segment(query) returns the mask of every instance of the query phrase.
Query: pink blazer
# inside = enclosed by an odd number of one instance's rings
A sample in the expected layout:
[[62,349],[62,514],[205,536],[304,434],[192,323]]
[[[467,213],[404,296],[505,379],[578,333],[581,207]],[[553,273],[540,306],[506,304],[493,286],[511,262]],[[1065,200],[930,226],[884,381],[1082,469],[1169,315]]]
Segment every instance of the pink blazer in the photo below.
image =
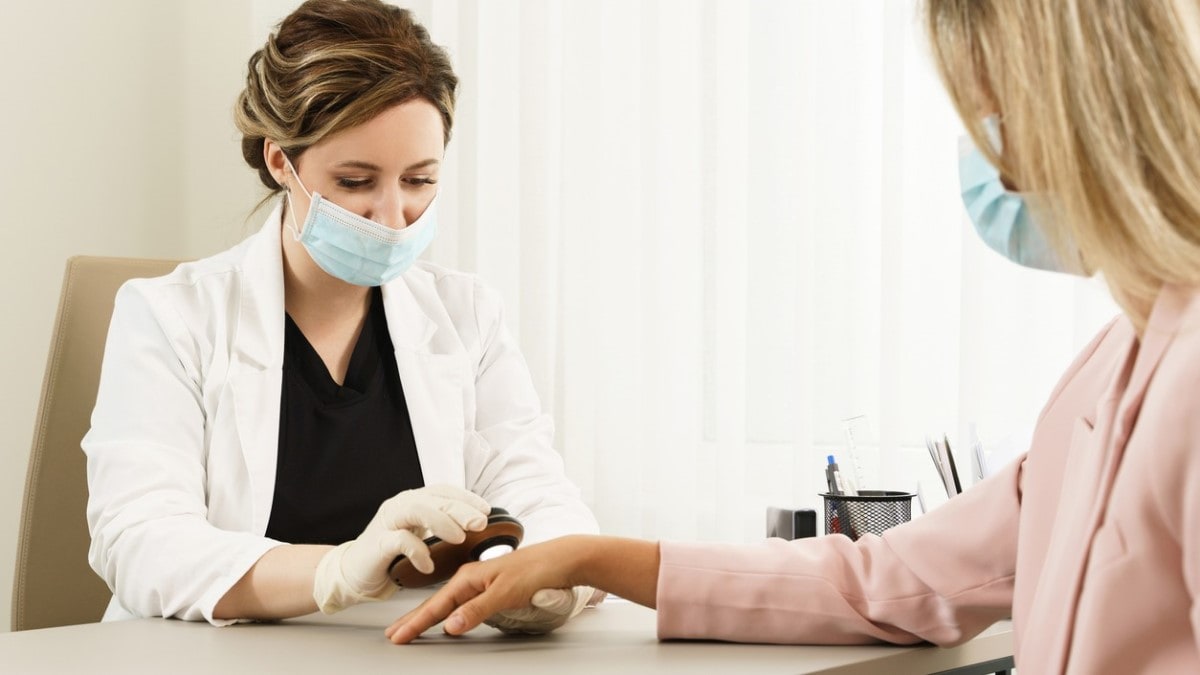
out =
[[1040,417],[1028,454],[935,511],[877,537],[867,536],[854,543],[842,535],[747,545],[662,543],[657,602],[659,638],[711,638],[743,642],[848,644],[881,641],[905,644],[925,641],[948,646],[966,641],[999,619],[1013,617],[1016,666],[1028,673],[1200,673],[1200,389],[1200,289],[1167,287],[1160,293],[1141,341],[1126,317],[1117,318],[1093,340],[1061,379]]

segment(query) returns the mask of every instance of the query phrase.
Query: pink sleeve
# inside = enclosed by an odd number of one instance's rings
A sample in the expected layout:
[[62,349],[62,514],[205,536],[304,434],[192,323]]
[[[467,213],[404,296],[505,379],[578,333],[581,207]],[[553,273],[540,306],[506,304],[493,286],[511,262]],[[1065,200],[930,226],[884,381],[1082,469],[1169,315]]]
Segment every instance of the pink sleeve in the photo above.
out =
[[945,647],[964,642],[997,621],[1011,616],[1020,498],[1019,484],[1023,459],[935,510],[880,537],[868,535],[855,542],[839,535],[788,541],[773,539],[750,545],[662,542],[657,597],[659,639],[702,638],[741,642],[800,644],[851,644],[881,641],[904,644],[928,641]]

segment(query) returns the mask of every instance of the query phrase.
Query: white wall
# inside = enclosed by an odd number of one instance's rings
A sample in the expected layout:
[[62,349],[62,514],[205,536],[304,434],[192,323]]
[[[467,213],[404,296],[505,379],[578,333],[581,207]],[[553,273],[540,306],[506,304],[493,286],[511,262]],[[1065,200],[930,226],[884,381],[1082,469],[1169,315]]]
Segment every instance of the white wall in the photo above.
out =
[[245,235],[249,211],[260,196],[253,174],[242,164],[231,112],[254,41],[253,5],[235,0],[164,2],[157,0],[78,0],[52,3],[0,3],[0,177],[0,237],[5,261],[0,267],[0,383],[0,546],[0,632],[9,630],[12,576],[21,500],[34,421],[65,260],[76,254],[185,258],[213,253]]

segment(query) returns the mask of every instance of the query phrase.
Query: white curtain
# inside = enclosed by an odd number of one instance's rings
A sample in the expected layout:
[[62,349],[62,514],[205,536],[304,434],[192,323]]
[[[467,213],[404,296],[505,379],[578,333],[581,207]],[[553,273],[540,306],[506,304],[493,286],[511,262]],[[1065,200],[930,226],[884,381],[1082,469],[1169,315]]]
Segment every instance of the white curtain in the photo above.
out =
[[444,182],[444,226],[431,256],[441,263],[478,272],[508,299],[508,325],[519,337],[544,404],[557,421],[557,445],[605,531],[635,536],[740,541],[761,538],[766,505],[819,508],[825,454],[845,455],[842,419],[866,414],[858,439],[867,486],[910,490],[922,479],[932,505],[938,501],[923,437],[945,431],[959,446],[971,424],[991,443],[1027,428],[1073,355],[1116,310],[1099,283],[1020,269],[983,247],[970,228],[958,196],[956,139],[962,130],[930,64],[912,1],[603,0],[431,0],[405,2],[451,52],[463,86]]

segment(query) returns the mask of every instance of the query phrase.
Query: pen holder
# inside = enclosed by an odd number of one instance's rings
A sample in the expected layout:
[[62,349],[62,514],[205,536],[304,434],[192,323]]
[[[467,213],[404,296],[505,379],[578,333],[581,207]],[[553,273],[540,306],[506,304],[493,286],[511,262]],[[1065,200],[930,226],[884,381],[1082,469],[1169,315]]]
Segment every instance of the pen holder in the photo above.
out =
[[888,529],[911,520],[911,501],[916,495],[912,493],[900,491],[868,490],[859,490],[857,496],[821,493],[824,500],[824,518],[826,534],[842,533],[855,541],[866,533],[879,535]]

